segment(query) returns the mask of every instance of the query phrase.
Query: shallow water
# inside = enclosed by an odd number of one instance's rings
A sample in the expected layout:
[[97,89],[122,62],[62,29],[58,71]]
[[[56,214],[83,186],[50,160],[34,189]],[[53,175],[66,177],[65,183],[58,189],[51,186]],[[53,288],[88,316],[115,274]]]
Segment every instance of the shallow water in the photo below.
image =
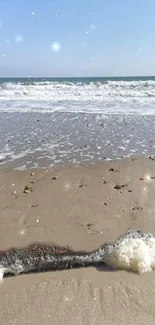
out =
[[50,114],[14,113],[0,113],[0,166],[4,167],[24,169],[38,167],[50,167],[72,163],[76,165],[89,163],[93,163],[97,161],[101,162],[105,159],[115,159],[121,156],[134,155],[154,155],[155,141],[155,117],[151,116],[129,116],[93,114],[55,113]]

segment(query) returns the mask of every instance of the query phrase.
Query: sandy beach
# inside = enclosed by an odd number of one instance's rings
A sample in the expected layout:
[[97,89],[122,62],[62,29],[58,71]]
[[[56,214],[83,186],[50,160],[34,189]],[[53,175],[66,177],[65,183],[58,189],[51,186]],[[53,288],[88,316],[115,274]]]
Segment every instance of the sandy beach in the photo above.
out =
[[[109,161],[86,166],[75,166],[71,165],[63,168],[47,169],[38,169],[22,171],[18,171],[11,169],[0,169],[0,210],[2,219],[0,233],[0,250],[12,247],[23,247],[35,241],[53,243],[59,245],[68,245],[75,250],[92,250],[107,242],[113,242],[128,229],[138,229],[155,234],[155,202],[154,198],[155,180],[140,180],[139,177],[146,175],[155,176],[155,160],[147,157],[134,157],[109,162]],[[154,324],[155,313],[154,308],[155,271],[141,275],[120,271],[114,271],[104,268],[96,269],[91,267],[78,269],[34,274],[30,274],[4,278],[0,288],[0,322],[7,325],[24,324],[40,325],[57,324],[95,324],[118,325],[121,321],[125,324]],[[22,192],[26,186],[32,187],[32,191],[27,194]],[[117,190],[116,185],[120,185]]]
[[0,193],[0,325],[154,325],[155,321],[155,58],[154,54],[155,8],[155,1],[58,1],[17,1],[0,1]]

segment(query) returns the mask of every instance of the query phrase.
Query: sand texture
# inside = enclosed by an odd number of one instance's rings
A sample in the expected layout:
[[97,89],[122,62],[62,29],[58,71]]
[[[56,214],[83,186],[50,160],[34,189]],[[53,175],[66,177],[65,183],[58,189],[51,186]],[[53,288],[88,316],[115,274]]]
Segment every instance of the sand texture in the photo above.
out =
[[[155,176],[155,161],[149,158],[141,157],[120,160],[113,162],[107,162],[86,166],[58,168],[54,170],[39,169],[31,171],[0,170],[0,213],[1,217],[0,238],[0,249],[7,249],[12,246],[23,247],[35,241],[53,243],[59,245],[68,245],[75,250],[92,250],[105,243],[114,241],[129,228],[138,229],[155,234],[155,180],[138,179],[147,175]],[[0,287],[0,324],[11,325],[40,325],[59,324],[66,325],[70,323],[76,325],[98,325],[103,324],[107,325],[134,324],[154,324],[155,314],[155,300],[154,296],[155,288],[155,271],[141,275],[131,273],[123,271],[113,271],[104,267],[97,269],[91,267],[79,269],[42,273],[22,275],[15,277],[6,277]]]

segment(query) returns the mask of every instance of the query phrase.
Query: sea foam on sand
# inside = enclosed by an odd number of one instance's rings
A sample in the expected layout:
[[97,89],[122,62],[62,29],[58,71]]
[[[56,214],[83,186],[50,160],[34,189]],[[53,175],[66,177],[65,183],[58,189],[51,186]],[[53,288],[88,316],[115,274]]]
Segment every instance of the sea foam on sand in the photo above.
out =
[[152,271],[155,267],[155,239],[153,236],[145,240],[145,238],[130,238],[126,237],[111,250],[107,256],[107,258],[106,263],[112,267],[117,269],[130,270],[134,272],[142,273]]

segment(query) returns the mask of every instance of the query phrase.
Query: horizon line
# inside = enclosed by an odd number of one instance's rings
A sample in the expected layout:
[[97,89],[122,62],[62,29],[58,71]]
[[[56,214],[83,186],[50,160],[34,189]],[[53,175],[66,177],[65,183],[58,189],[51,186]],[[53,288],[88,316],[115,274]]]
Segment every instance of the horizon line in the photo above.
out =
[[32,77],[26,76],[20,76],[20,77],[15,76],[9,77],[3,76],[1,77],[0,75],[0,79],[32,79],[43,79],[41,78],[48,79],[79,79],[96,78],[115,78],[113,79],[120,78],[147,78],[152,77],[150,78],[155,78],[155,75],[124,75],[120,75],[116,76],[117,75],[113,76],[72,76],[68,77],[66,76],[56,77],[49,76],[51,77],[43,76],[30,76]]

